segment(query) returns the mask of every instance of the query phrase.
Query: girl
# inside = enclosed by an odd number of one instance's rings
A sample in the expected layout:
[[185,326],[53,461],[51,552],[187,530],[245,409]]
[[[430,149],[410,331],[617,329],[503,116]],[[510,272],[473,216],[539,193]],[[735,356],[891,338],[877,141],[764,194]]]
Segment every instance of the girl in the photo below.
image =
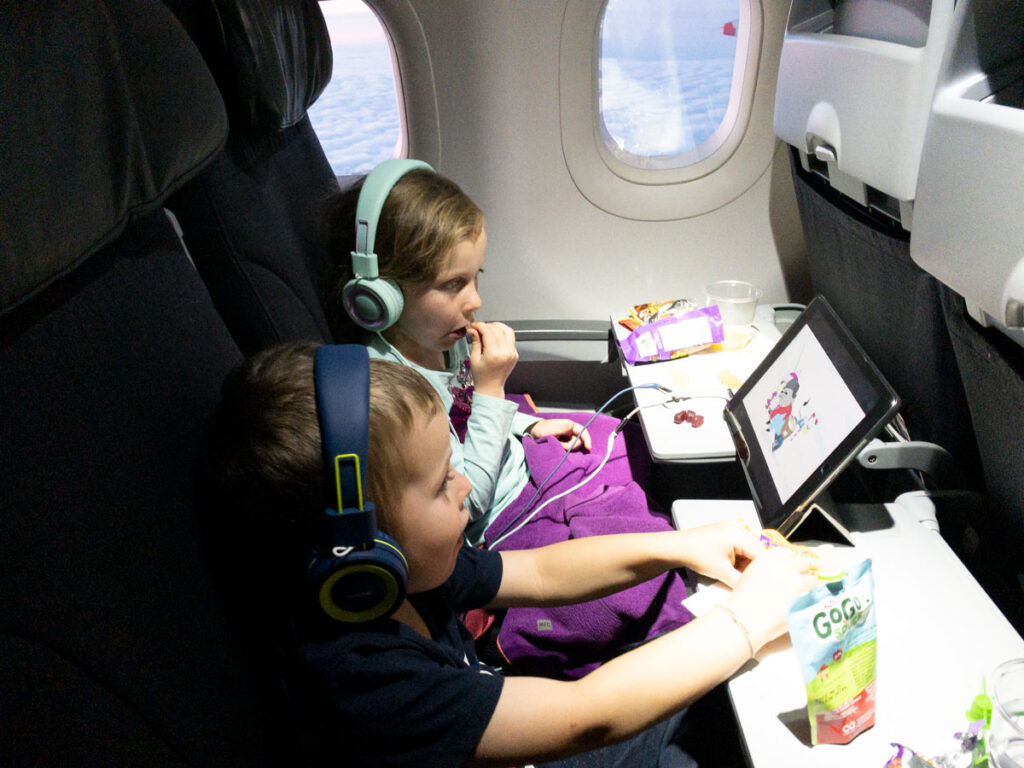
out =
[[[487,235],[484,214],[458,186],[419,161],[391,160],[379,166],[359,185],[327,201],[324,220],[336,265],[327,302],[327,314],[336,338],[350,338],[352,321],[365,328],[362,339],[373,357],[409,365],[427,378],[441,397],[451,425],[452,465],[470,480],[468,542],[500,549],[524,549],[597,534],[672,530],[668,517],[651,502],[633,477],[625,439],[617,438],[608,460],[601,466],[608,440],[618,421],[601,416],[584,432],[581,417],[540,418],[519,412],[515,403],[505,398],[505,383],[517,360],[514,333],[506,324],[477,322],[474,315],[482,306],[477,284],[485,262]],[[674,571],[604,599],[569,608],[513,609],[505,614],[498,637],[498,648],[513,668],[534,674],[580,676],[629,645],[640,643],[686,622],[691,617],[681,603],[687,592],[680,573]],[[567,495],[560,497],[600,466],[598,475]]]

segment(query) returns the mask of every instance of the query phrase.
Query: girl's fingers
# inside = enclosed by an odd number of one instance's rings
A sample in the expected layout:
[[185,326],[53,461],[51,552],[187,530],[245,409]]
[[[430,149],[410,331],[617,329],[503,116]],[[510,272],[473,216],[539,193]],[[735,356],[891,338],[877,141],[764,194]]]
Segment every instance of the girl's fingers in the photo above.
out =
[[590,433],[581,425],[575,422],[572,429],[573,435],[579,435],[579,440],[578,445],[589,451],[591,447],[591,440]]

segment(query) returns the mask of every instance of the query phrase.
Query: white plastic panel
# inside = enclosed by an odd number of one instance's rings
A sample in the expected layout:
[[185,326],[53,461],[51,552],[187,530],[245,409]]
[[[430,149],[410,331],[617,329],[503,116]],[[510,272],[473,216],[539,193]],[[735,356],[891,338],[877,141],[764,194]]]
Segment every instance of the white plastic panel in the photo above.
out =
[[921,163],[911,256],[921,267],[965,297],[973,315],[982,323],[999,325],[1020,343],[1024,343],[1024,188],[1024,108],[1021,85],[1024,80],[1024,8],[1012,2],[960,2],[955,19],[955,46],[944,68],[936,94]]
[[[528,3],[463,0],[372,0],[396,45],[403,102],[408,118],[409,152],[456,181],[485,210],[488,232],[487,265],[480,287],[483,303],[480,320],[593,319],[644,301],[701,295],[707,281],[741,278],[763,287],[765,303],[806,299],[811,291],[786,147],[771,130],[774,87],[788,6],[778,2],[763,3],[763,25],[750,123],[737,150],[714,172],[679,184],[643,185],[627,182],[594,157],[595,179],[611,210],[597,206],[577,185],[575,171],[569,169],[563,133],[564,123],[578,117],[563,110],[574,102],[561,87],[562,64],[570,60],[589,78],[596,51],[600,3],[590,2],[594,22],[582,31],[564,21],[581,7],[575,0],[550,0]],[[584,92],[585,120],[576,126],[583,141],[595,146],[589,86]],[[417,117],[417,104],[433,105]]]
[[[775,135],[826,165],[834,187],[858,200],[867,194],[856,189],[858,184],[867,185],[898,200],[912,200],[915,196],[920,158],[930,104],[951,25],[954,0],[871,0],[845,0],[834,13],[828,4],[794,0],[782,51],[774,115]],[[836,29],[858,34],[836,34]]]

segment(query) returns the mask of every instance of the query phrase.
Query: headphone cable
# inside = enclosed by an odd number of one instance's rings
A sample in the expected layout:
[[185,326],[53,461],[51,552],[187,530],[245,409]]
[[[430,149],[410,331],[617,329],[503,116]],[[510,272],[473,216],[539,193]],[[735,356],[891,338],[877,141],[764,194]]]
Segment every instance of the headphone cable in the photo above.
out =
[[[501,535],[488,546],[492,549],[504,540],[522,528],[549,504],[565,496],[581,487],[598,474],[610,457],[617,432],[613,431],[609,436],[606,453],[599,464],[593,471],[574,486],[548,499],[529,514],[515,527],[509,530],[509,526],[513,525],[523,513],[518,516],[506,526]],[[536,497],[536,492],[530,503],[532,504]],[[529,509],[529,505],[524,508],[524,512]]]
[[610,457],[615,437],[621,432],[628,420],[642,408],[664,404],[661,402],[645,406],[638,406],[622,419],[609,435],[607,450],[602,460],[595,469],[575,486],[547,500],[536,509],[529,513],[521,523],[515,525],[530,509],[548,482],[566,460],[581,438],[584,431],[612,402],[625,393],[638,389],[656,389],[664,393],[671,394],[671,390],[659,384],[643,384],[624,388],[608,399],[591,417],[565,450],[565,454],[537,487],[527,504],[513,519],[508,522],[495,539],[488,545],[488,549],[492,549],[498,544],[523,527],[548,504],[578,489],[595,477],[603,467]]

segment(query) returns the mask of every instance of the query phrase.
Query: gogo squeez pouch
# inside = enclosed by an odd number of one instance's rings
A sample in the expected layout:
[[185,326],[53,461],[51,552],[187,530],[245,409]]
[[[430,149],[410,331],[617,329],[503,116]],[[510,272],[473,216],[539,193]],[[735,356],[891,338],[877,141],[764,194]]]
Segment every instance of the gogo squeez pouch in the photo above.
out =
[[798,659],[807,694],[812,744],[845,744],[874,724],[875,713],[876,659],[876,625],[873,594],[873,577],[870,559],[865,559],[839,577],[828,581],[793,601],[786,616],[790,635]]

